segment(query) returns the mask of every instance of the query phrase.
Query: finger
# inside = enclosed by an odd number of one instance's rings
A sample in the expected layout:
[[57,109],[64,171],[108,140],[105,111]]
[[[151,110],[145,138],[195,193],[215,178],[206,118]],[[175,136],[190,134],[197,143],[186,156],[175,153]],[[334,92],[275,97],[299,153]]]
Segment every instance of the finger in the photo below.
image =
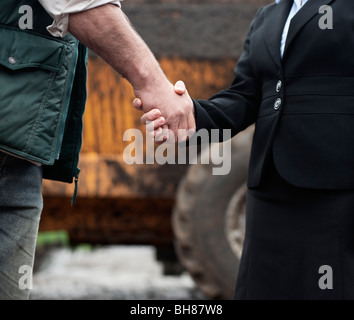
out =
[[146,122],[151,122],[156,120],[160,118],[161,117],[161,113],[160,110],[156,109],[154,109],[144,114],[141,118],[141,122],[144,124],[148,123]]
[[174,88],[175,92],[180,95],[181,95],[185,94],[187,90],[186,89],[185,83],[183,81],[179,81],[175,84]]
[[142,102],[139,98],[135,98],[133,101],[133,106],[135,109],[142,110],[142,106],[143,106]]
[[161,117],[154,121],[147,121],[146,124],[146,130],[149,131],[154,131],[160,128],[164,125],[165,125],[166,121],[163,117]]
[[149,132],[150,137],[154,140],[157,141],[157,137],[161,135],[162,130],[161,126],[160,128],[157,128],[156,130]]
[[187,138],[188,140],[193,136],[196,131],[196,122],[194,114],[191,112],[189,115],[187,120],[188,124]]
[[186,118],[182,120],[181,121],[179,125],[178,132],[178,143],[186,142],[187,138],[188,122]]
[[168,124],[170,132],[169,136],[169,140],[173,139],[173,143],[176,143],[174,142],[178,141],[178,130],[179,126],[178,121],[177,123],[175,119],[174,121]]
[[155,141],[159,141],[164,142],[168,140],[170,135],[169,133],[169,129],[167,125],[164,125],[162,128],[162,130],[160,134],[156,134],[156,136]]

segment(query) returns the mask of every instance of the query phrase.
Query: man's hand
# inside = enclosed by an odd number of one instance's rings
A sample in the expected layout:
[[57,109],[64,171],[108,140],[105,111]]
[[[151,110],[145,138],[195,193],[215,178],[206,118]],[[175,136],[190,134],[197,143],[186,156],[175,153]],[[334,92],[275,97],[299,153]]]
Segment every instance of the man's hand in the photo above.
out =
[[139,92],[136,93],[137,97],[133,102],[133,106],[137,109],[145,112],[141,119],[143,124],[147,125],[148,130],[150,130],[156,141],[163,141],[171,139],[171,130],[173,133],[174,141],[185,142],[196,131],[196,124],[194,114],[194,108],[193,103],[186,89],[184,82],[178,81],[174,87],[171,85],[165,88],[156,88],[150,93],[150,97],[144,92],[141,93],[141,99],[139,96]]

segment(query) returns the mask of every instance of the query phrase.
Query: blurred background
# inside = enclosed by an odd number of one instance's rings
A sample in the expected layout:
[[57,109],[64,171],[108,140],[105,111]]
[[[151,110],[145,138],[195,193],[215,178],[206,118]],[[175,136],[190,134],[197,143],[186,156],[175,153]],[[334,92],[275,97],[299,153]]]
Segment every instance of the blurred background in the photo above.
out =
[[[232,299],[243,244],[245,191],[249,151],[253,132],[251,127],[232,140],[232,167],[230,174],[223,176],[212,176],[212,165],[157,165],[126,165],[123,160],[123,151],[131,142],[123,142],[124,132],[129,129],[139,129],[144,133],[145,129],[140,122],[141,113],[131,107],[134,96],[131,85],[94,54],[89,54],[88,99],[80,164],[79,192],[76,204],[72,207],[70,202],[75,186],[45,181],[43,186],[44,206],[37,248],[32,299]],[[251,21],[259,8],[274,1],[265,0],[124,0],[122,9],[156,56],[170,81],[184,80],[192,98],[205,99],[230,85],[234,76],[233,70],[241,53],[245,36]],[[217,152],[218,146],[213,146],[200,152]]]

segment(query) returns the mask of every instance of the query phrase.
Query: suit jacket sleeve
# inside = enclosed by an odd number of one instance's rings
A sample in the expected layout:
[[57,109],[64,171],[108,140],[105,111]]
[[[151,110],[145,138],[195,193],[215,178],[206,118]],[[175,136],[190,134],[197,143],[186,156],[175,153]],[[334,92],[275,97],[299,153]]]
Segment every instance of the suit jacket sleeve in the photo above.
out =
[[250,43],[253,30],[254,22],[261,10],[260,9],[249,30],[245,40],[243,52],[235,69],[235,78],[230,88],[220,92],[207,100],[193,100],[195,109],[195,114],[197,126],[197,131],[201,129],[206,129],[209,131],[212,129],[219,129],[219,142],[223,141],[222,129],[231,129],[232,137],[256,121],[261,99],[261,86],[255,75],[250,62]]

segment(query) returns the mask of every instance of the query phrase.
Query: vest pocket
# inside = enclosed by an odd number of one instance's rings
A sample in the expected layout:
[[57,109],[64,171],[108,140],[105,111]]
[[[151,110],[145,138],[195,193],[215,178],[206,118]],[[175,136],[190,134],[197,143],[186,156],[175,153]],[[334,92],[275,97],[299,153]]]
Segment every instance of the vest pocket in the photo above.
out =
[[18,29],[0,26],[0,133],[0,148],[30,160],[46,164],[53,164],[57,153],[62,128],[66,120],[67,109],[71,90],[68,80],[69,60],[74,55],[73,48],[65,42],[54,38],[41,36]]

